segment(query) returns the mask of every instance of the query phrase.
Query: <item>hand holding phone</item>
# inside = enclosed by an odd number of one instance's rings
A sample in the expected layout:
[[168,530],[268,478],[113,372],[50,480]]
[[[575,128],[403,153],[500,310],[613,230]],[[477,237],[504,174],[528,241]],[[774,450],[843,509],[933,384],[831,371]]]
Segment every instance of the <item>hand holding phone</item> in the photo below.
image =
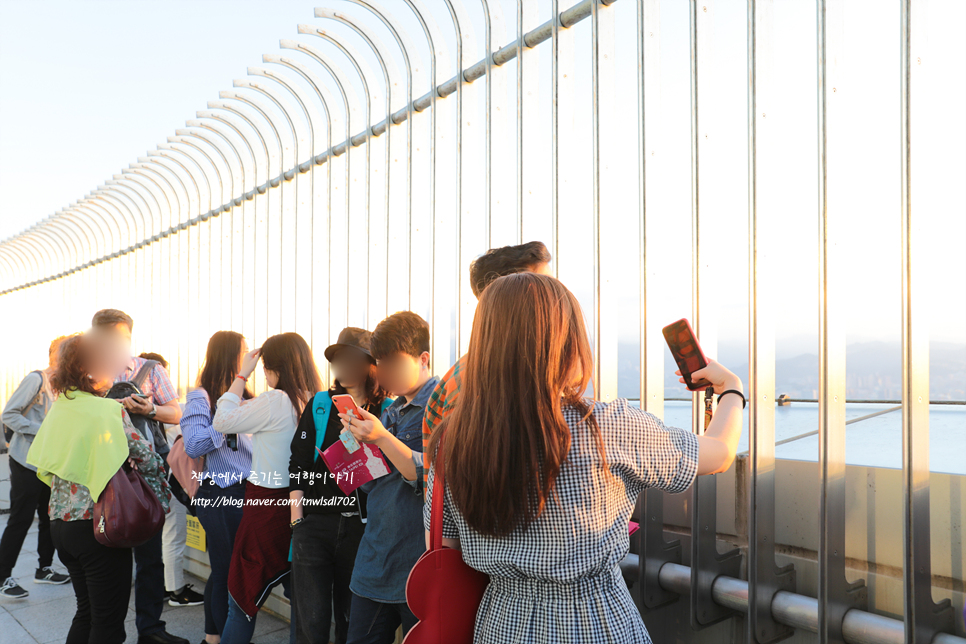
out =
[[663,334],[673,356],[679,368],[680,373],[688,390],[693,391],[701,390],[713,384],[709,381],[703,378],[695,380],[691,377],[693,373],[708,366],[709,362],[703,353],[690,325],[687,318],[683,318],[663,328]]
[[[332,396],[332,400],[339,412],[344,414],[348,414],[358,419],[364,418],[351,395],[344,394]],[[340,434],[340,439],[348,452],[353,453],[360,449],[360,445],[349,429],[344,429]]]

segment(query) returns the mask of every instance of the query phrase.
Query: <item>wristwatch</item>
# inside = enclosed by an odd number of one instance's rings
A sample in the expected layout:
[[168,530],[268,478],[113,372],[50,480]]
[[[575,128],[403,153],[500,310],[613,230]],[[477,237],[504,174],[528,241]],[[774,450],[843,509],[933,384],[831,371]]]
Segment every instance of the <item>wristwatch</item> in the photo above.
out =
[[157,408],[156,404],[152,404],[152,410],[146,414],[148,418],[153,418],[155,417],[157,412]]

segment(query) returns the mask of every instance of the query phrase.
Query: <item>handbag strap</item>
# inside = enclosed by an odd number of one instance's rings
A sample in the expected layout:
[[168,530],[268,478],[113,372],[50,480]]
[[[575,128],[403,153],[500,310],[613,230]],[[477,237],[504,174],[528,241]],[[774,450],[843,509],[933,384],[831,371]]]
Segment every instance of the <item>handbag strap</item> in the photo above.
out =
[[443,433],[440,437],[435,462],[434,480],[431,513],[430,536],[430,551],[442,548],[443,514],[443,506],[445,495],[445,486],[443,478],[443,472],[441,467],[443,458],[443,440],[445,436],[445,428],[443,428]]

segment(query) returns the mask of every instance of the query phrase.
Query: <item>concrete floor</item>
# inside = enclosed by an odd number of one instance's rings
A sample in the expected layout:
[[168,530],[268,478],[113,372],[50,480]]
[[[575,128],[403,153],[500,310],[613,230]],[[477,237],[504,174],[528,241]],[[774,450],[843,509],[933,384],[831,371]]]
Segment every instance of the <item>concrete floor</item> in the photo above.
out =
[[[35,584],[33,579],[37,564],[37,524],[36,519],[25,541],[13,575],[30,594],[24,599],[0,599],[0,640],[5,644],[43,644],[64,642],[76,608],[72,584],[68,583],[63,585]],[[204,639],[204,606],[186,607],[173,607],[165,603],[162,619],[166,622],[168,632],[188,639],[191,644],[197,644]],[[289,623],[264,612],[259,613],[253,639],[254,644],[287,644],[289,640]],[[126,623],[127,642],[137,642],[137,633],[135,625],[134,596],[132,590]],[[196,591],[203,592],[205,582],[185,572],[185,581],[192,584]],[[55,555],[53,567],[59,572],[67,571]],[[4,530],[9,515],[0,513],[0,531]]]

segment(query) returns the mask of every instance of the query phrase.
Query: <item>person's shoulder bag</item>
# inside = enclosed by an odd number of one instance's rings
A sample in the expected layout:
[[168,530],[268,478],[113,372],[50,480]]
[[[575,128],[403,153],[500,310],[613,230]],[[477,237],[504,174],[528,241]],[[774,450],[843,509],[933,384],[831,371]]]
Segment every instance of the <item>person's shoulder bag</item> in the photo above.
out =
[[443,512],[445,489],[441,468],[443,451],[441,438],[436,460],[431,511],[430,547],[418,560],[410,572],[406,586],[406,597],[409,608],[419,620],[406,635],[403,644],[472,644],[477,611],[489,581],[489,576],[469,566],[463,559],[461,550],[442,546]]

